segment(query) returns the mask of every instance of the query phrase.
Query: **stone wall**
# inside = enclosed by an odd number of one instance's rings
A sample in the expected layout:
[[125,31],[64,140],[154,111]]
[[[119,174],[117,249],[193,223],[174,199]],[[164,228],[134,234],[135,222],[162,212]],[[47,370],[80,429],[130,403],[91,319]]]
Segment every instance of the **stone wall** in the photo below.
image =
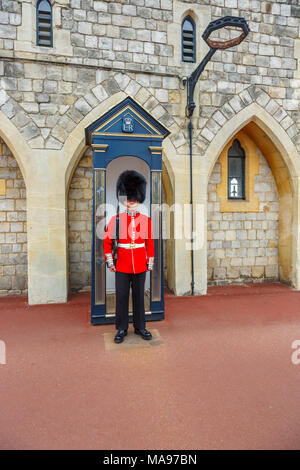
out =
[[152,68],[159,65],[167,65],[168,59],[173,53],[173,46],[167,45],[167,21],[172,21],[172,0],[152,0],[125,2],[86,1],[82,2],[74,0],[72,5],[78,8],[70,9],[62,8],[62,17],[61,22],[62,28],[70,30],[74,56],[85,58],[85,63],[94,65],[98,65],[98,59],[102,59],[102,64],[111,66],[113,64],[122,68],[128,63],[152,64]]
[[215,165],[208,186],[208,216],[207,220],[208,236],[208,284],[216,284],[239,283],[244,281],[249,282],[257,282],[265,280],[278,280],[278,220],[279,212],[278,195],[275,181],[269,166],[264,156],[259,151],[259,174],[255,175],[254,194],[259,200],[259,212],[220,212],[220,199],[217,195],[217,184],[221,182],[221,167],[219,161]]
[[25,183],[22,174],[14,157],[4,142],[0,138],[0,180],[5,190],[5,195],[0,195],[0,295],[27,294],[27,239],[26,216],[26,194]]
[[[215,53],[202,75],[196,91],[196,105],[194,124],[197,151],[202,154],[227,119],[249,103],[249,88],[256,86],[255,95],[265,92],[268,99],[262,98],[262,106],[279,121],[300,150],[299,124],[300,48],[299,24],[300,10],[297,1],[219,0],[200,0],[193,2],[182,0],[128,0],[124,1],[60,0],[54,3],[55,32],[65,32],[70,39],[71,55],[58,54],[56,49],[39,47],[30,51],[24,48],[28,41],[21,36],[28,30],[33,45],[36,39],[32,33],[35,1],[24,2],[1,0],[2,9],[0,17],[0,69],[1,83],[0,108],[21,132],[32,148],[60,149],[73,129],[90,111],[107,98],[121,91],[140,101],[144,107],[171,130],[171,139],[180,154],[188,153],[187,132],[184,114],[186,91],[180,89],[180,77],[193,70],[194,64],[187,70],[187,64],[174,62],[174,50],[181,47],[180,23],[172,23],[178,6],[183,12],[194,11],[198,34],[212,20],[227,15],[242,15],[248,22],[251,32],[239,46]],[[203,39],[201,45],[201,59],[207,50]],[[28,14],[24,15],[25,8],[30,7]],[[56,42],[66,40],[58,37]]]

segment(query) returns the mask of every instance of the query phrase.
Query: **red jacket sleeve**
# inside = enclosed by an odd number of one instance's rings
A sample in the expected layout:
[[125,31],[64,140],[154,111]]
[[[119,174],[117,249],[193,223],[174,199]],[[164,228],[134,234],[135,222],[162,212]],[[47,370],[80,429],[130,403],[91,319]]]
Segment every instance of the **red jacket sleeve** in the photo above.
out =
[[147,232],[148,237],[145,240],[146,249],[147,255],[147,263],[153,264],[154,256],[154,241],[153,236],[152,225],[150,217],[148,217],[148,234]]
[[107,262],[109,266],[114,264],[112,250],[112,241],[114,237],[114,229],[116,216],[113,216],[110,220],[106,228],[103,240],[103,248],[106,262]]

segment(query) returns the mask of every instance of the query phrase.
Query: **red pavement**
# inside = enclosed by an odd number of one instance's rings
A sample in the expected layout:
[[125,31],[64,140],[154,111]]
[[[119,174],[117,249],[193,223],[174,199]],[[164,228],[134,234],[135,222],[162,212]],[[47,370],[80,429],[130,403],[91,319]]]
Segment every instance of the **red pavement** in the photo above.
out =
[[158,329],[164,343],[153,348],[131,349],[105,350],[103,333],[115,332],[114,325],[90,326],[88,314],[90,293],[71,294],[69,303],[63,304],[28,306],[26,297],[0,297],[0,339],[6,342],[7,363],[0,366],[0,449],[286,449],[300,449],[300,366],[291,362],[293,340],[300,340],[300,292],[279,283],[271,284],[250,284],[246,286],[210,287],[206,296],[188,297],[176,297],[165,293],[166,317],[164,321],[147,323],[147,328]]

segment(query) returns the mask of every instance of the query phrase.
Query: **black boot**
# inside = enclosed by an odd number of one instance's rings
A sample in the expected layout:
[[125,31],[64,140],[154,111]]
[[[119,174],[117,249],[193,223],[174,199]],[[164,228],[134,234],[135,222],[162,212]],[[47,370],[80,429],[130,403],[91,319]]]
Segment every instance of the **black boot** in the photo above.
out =
[[137,334],[141,335],[143,339],[148,340],[152,339],[152,335],[151,332],[145,329],[139,329],[135,328],[134,333]]
[[114,341],[117,343],[121,343],[126,335],[127,335],[127,330],[118,330],[117,334],[115,336]]

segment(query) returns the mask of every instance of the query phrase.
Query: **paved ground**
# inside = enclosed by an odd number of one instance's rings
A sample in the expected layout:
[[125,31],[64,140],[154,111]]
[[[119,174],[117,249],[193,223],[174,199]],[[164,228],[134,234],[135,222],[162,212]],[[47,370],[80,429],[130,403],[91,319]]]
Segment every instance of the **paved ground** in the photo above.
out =
[[161,322],[148,322],[146,326],[156,334],[153,345],[136,336],[127,337],[129,344],[121,343],[117,348],[108,346],[115,332],[114,326],[90,326],[88,314],[90,294],[72,294],[67,304],[28,306],[26,297],[0,297],[0,339],[6,342],[7,363],[0,366],[0,449],[277,449],[300,449],[300,365],[291,364],[292,342],[300,337],[300,293],[282,284],[258,284],[241,287],[210,287],[207,296],[177,298],[166,293],[166,319]]

